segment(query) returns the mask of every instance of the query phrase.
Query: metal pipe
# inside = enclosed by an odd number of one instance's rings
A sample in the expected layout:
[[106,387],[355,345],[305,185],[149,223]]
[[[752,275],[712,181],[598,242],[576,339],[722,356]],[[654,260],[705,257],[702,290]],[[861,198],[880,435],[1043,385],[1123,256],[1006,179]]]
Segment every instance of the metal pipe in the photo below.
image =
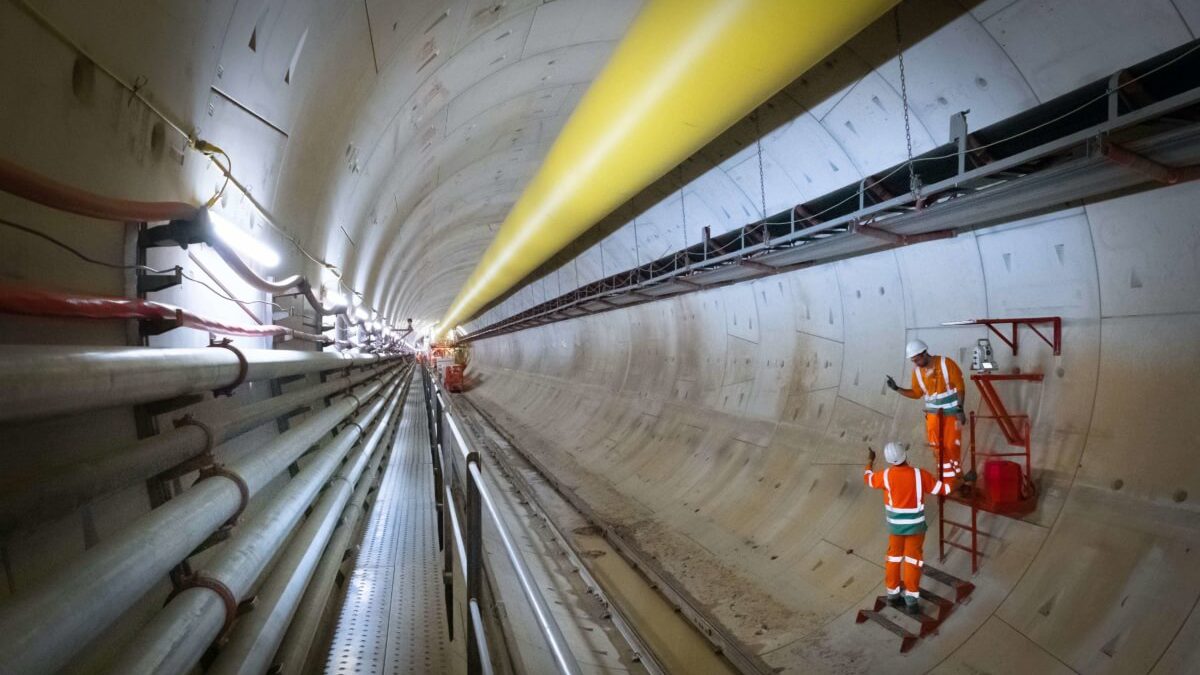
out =
[[76,463],[54,472],[52,476],[8,473],[0,484],[0,534],[63,515],[98,497],[152,476],[202,454],[210,445],[214,447],[270,420],[318,399],[358,385],[381,374],[386,367],[381,365],[350,375],[341,375],[325,383],[236,408],[228,418],[210,421],[199,420],[204,426],[185,424],[105,453],[95,460]]
[[[228,642],[223,645],[217,659],[205,672],[211,675],[257,675],[266,671],[270,663],[343,511],[378,444],[390,427],[407,393],[409,381],[407,377],[403,383],[398,382],[374,409],[385,409],[366,440],[346,460],[329,479],[328,486],[321,494],[304,523],[298,527],[266,580],[257,590],[255,609],[237,622]],[[186,596],[195,594],[189,590],[176,599],[185,606],[173,614],[178,617],[196,602]],[[221,552],[222,557],[239,557],[235,541]],[[289,486],[303,480],[310,467],[306,467]],[[299,500],[293,502],[301,513],[308,502]],[[188,630],[187,621],[173,625],[177,630]],[[318,488],[325,479],[318,474],[312,478]],[[247,578],[247,591],[255,575]],[[219,568],[219,562],[215,560],[210,569]],[[286,533],[277,541],[281,545],[286,539]],[[263,558],[264,562],[271,559],[272,551]],[[364,424],[373,414],[369,412],[364,418]],[[276,502],[281,502],[285,497],[282,493]]]
[[261,277],[248,266],[237,253],[217,237],[210,237],[208,244],[237,275],[250,285],[258,290],[275,295],[284,293],[299,286],[305,280],[299,275],[293,275],[278,281],[269,281]]
[[[42,579],[40,584],[13,595],[0,610],[0,673],[7,675],[31,675],[59,671],[75,653],[104,630],[219,527],[237,514],[242,504],[242,490],[233,479],[220,475],[200,481],[167,503],[143,515],[128,526]],[[344,398],[272,440],[260,451],[231,463],[226,469],[241,478],[250,497],[300,457],[338,423],[357,409],[359,399]],[[359,398],[374,396],[386,385],[382,381],[370,384]]]
[[192,251],[188,251],[188,258],[229,298],[239,306],[252,320],[261,325],[264,323],[250,308],[247,303],[237,298],[234,294],[221,280],[219,275],[214,274]]
[[[237,356],[228,349],[197,348],[169,349],[138,347],[61,347],[6,345],[0,357],[0,422],[11,422],[124,405],[142,403],[209,391],[238,382],[240,366]],[[368,354],[352,356],[331,352],[241,349],[247,363],[245,381],[253,381],[378,363],[382,357]]]
[[[275,494],[271,502],[238,529],[216,556],[206,562],[202,575],[223,585],[237,603],[249,594],[253,583],[297,524],[315,495],[330,477],[361,435],[358,425],[351,425],[313,454],[305,467]],[[188,672],[231,619],[227,615],[228,609],[220,594],[207,585],[184,589],[144,626],[116,660],[111,672],[122,675]],[[382,409],[395,388],[394,384],[386,396],[379,399],[363,414],[361,424],[369,425]]]
[[490,656],[490,652],[485,637],[485,631],[484,622],[476,598],[469,601],[469,615],[470,623],[475,627],[475,634],[476,648],[480,657],[481,672],[485,675],[493,675],[494,671]]
[[482,473],[477,463],[470,463],[467,467],[478,488],[479,494],[490,515],[498,535],[513,566],[523,591],[533,610],[540,627],[546,638],[560,672],[570,675],[580,675],[581,671],[573,655],[567,646],[565,638],[540,592],[533,583],[532,576],[513,540],[507,526],[501,516],[483,479]]
[[386,445],[374,454],[350,501],[346,506],[308,586],[277,651],[274,659],[275,671],[281,675],[300,675],[304,669],[338,573],[345,561],[345,554],[365,512],[365,503],[391,445],[395,441],[396,429],[394,428]]

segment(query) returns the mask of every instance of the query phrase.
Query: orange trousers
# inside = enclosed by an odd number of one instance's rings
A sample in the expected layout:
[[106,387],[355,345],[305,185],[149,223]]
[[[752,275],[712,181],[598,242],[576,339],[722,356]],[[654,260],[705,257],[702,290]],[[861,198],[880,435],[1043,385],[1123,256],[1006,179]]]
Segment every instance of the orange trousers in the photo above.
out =
[[925,417],[927,440],[929,445],[933,448],[939,471],[938,478],[942,480],[958,476],[962,473],[961,460],[961,427],[955,414],[926,413]]
[[889,535],[888,548],[885,569],[885,582],[888,594],[893,595],[900,592],[901,578],[903,569],[903,586],[905,595],[914,598],[919,597],[921,570],[923,566],[923,548],[925,533],[909,535]]

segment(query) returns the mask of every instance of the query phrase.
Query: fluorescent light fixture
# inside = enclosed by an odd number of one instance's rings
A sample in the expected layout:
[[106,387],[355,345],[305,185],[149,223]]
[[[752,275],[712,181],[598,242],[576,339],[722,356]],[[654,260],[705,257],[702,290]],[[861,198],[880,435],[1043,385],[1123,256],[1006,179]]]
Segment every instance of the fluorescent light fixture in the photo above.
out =
[[210,210],[208,214],[212,229],[219,238],[238,253],[254,261],[267,268],[273,268],[280,263],[280,256],[267,245],[220,214]]

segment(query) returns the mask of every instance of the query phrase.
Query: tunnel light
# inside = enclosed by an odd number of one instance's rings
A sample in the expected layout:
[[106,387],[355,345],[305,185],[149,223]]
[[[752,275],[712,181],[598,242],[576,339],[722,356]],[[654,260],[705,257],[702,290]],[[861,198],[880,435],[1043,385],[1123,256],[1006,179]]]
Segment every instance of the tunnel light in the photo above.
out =
[[347,307],[347,300],[346,296],[339,292],[336,286],[332,286],[328,284],[322,284],[322,293],[324,304],[328,307],[336,307],[340,308]]
[[224,243],[228,245],[241,255],[254,261],[267,268],[272,268],[280,264],[280,257],[276,252],[264,243],[220,214],[209,210],[209,218],[214,232]]

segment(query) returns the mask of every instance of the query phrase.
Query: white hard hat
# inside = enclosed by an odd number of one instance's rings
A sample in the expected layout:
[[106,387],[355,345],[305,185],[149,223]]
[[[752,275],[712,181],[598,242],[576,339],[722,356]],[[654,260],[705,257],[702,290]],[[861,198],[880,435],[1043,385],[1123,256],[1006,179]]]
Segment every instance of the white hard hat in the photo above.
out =
[[906,461],[906,450],[904,446],[897,442],[888,442],[884,448],[884,456],[886,461],[890,464],[897,465]]
[[906,346],[906,358],[910,359],[919,354],[928,350],[928,346],[923,340],[915,339],[908,342]]

